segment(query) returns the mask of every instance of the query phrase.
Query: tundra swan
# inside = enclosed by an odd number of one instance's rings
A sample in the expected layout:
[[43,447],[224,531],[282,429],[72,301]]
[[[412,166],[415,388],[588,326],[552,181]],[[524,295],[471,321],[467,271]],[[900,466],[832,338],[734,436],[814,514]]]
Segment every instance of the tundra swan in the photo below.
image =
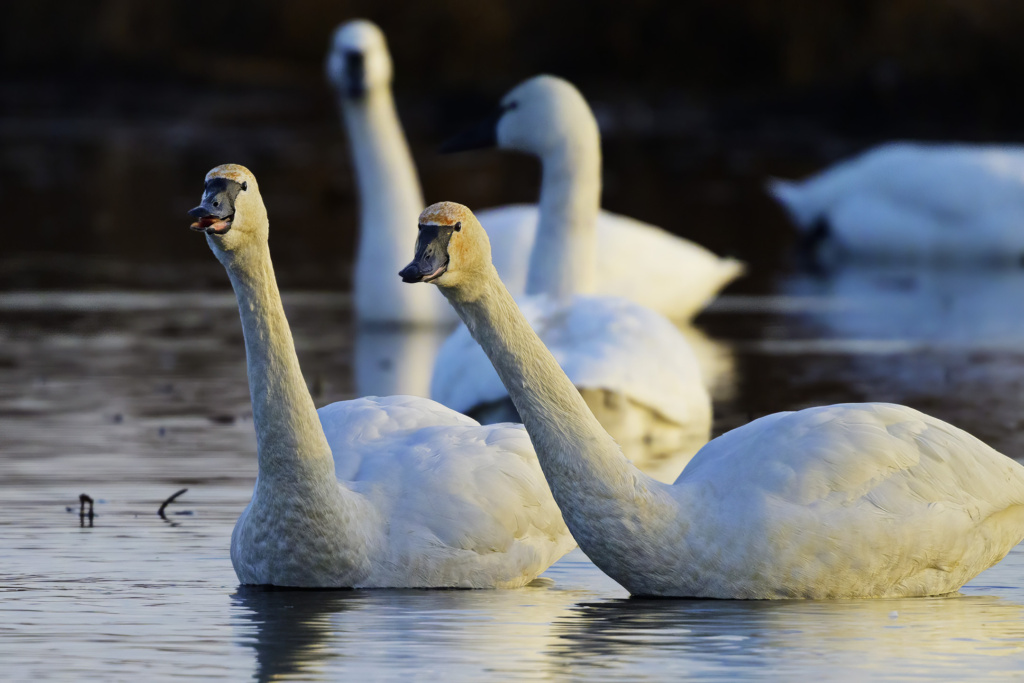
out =
[[914,263],[981,262],[1019,265],[1024,257],[1024,147],[901,142],[884,144],[801,181],[773,180],[768,183],[769,193],[783,205],[803,236],[804,246],[826,260],[847,259]]
[[[659,477],[672,482],[691,455],[710,438],[711,402],[695,353],[680,330],[658,313],[622,297],[592,295],[603,275],[597,263],[594,236],[598,206],[595,192],[593,201],[556,206],[549,212],[542,196],[541,226],[530,257],[525,296],[518,301],[530,323],[584,397],[603,426],[643,471],[658,470]],[[516,104],[503,113],[498,127],[505,139],[516,143],[518,149],[544,155],[547,168],[576,168],[578,187],[598,187],[600,162],[587,158],[600,152],[597,145],[578,145],[577,139],[597,140],[597,124],[584,98],[569,82],[551,77],[537,77],[518,86],[505,99]],[[463,325],[443,345],[436,360],[430,398],[484,422],[520,420],[488,358]],[[552,214],[559,218],[546,224]]]
[[269,252],[267,213],[253,175],[240,165],[218,165],[206,175],[202,204],[189,212],[219,261],[224,265],[237,296],[245,343],[259,466],[253,497],[234,528],[231,544],[232,564],[241,583],[299,587],[519,587],[529,582],[575,545],[551,496],[528,437],[520,425],[485,426],[429,400],[402,396],[341,401],[316,410],[302,375],[276,283]]
[[769,415],[722,435],[703,447],[672,486],[653,480],[628,462],[525,319],[493,267],[486,233],[466,206],[446,202],[430,206],[420,215],[415,261],[402,271],[404,281],[431,281],[440,288],[494,364],[530,434],[550,487],[579,546],[597,566],[634,595],[686,596],[735,599],[901,597],[947,594],[1004,557],[1024,536],[1024,467],[959,429],[907,407],[889,404],[842,404]]
[[[688,319],[698,312],[718,291],[741,273],[744,265],[734,259],[720,258],[698,245],[631,218],[600,210],[600,142],[597,128],[576,134],[571,128],[556,133],[570,135],[571,145],[581,153],[567,158],[541,158],[544,166],[540,205],[508,205],[481,212],[481,218],[489,227],[497,270],[516,296],[525,292],[528,264],[535,238],[550,242],[568,238],[560,222],[596,221],[596,232],[587,249],[595,250],[601,279],[594,284],[594,293],[623,296],[674,319]],[[358,184],[360,211],[360,243],[355,272],[356,309],[361,320],[424,323],[449,323],[457,320],[453,313],[433,298],[427,303],[413,294],[393,291],[394,283],[383,283],[380,278],[404,265],[407,247],[402,236],[423,205],[418,178],[395,110],[390,88],[392,65],[382,30],[367,20],[355,20],[341,25],[334,34],[327,60],[327,74],[338,95]],[[544,128],[548,123],[539,119],[533,123]]]

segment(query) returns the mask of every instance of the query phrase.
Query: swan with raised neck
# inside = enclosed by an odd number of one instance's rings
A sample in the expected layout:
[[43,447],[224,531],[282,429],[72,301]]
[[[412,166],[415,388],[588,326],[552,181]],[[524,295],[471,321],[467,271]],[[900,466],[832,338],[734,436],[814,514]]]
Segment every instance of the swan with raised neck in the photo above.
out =
[[437,293],[427,288],[417,291],[401,288],[392,273],[405,264],[409,228],[424,205],[422,193],[411,155],[396,111],[391,89],[392,64],[383,32],[373,22],[355,19],[342,25],[334,32],[326,64],[327,77],[335,89],[348,139],[359,194],[359,235],[354,277],[354,296],[356,313],[360,321],[375,323],[406,323],[433,325],[454,321],[455,316]]
[[590,294],[595,290],[597,253],[596,233],[601,191],[601,162],[600,139],[597,123],[586,101],[573,85],[558,77],[542,75],[524,81],[502,97],[497,115],[447,143],[442,151],[458,151],[496,144],[499,148],[535,155],[542,163],[542,175],[537,232],[530,258],[526,287],[526,295],[545,295],[564,301],[574,294]]
[[584,552],[596,565],[633,594],[747,599],[889,597],[953,593],[974,576],[1002,559],[1024,536],[1024,468],[963,431],[907,407],[888,404],[845,404],[770,415],[716,438],[699,452],[673,485],[662,484],[641,473],[626,460],[519,311],[491,263],[487,234],[466,206],[440,202],[422,212],[414,262],[399,273],[406,282],[430,281],[438,286],[490,358],[524,421],[563,517]]
[[268,245],[269,222],[255,177],[241,165],[225,164],[208,172],[201,204],[189,212],[227,272],[238,301],[244,337],[259,469],[252,500],[235,525],[231,543],[232,564],[241,583],[301,587],[517,587],[529,582],[574,545],[543,479],[526,433],[510,425],[486,427],[428,400],[402,396],[341,401],[316,410],[303,377],[275,278]]

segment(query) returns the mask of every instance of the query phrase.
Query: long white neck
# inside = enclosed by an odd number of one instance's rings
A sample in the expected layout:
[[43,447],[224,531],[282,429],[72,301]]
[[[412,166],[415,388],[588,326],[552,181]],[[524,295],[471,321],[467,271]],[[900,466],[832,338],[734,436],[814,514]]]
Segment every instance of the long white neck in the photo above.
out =
[[534,247],[531,253],[526,290],[529,295],[546,294],[564,301],[575,294],[592,294],[596,285],[596,223],[600,208],[601,180],[601,164],[600,141],[592,116],[590,121],[581,121],[565,144],[542,157],[542,176],[538,223]]
[[283,309],[267,244],[262,243],[230,255],[217,253],[226,268],[237,297],[245,342],[248,378],[257,440],[260,486],[299,488],[324,488],[328,491],[337,491],[333,457],[299,366],[290,329]]
[[424,203],[414,164],[399,121],[390,89],[375,87],[358,100],[339,96],[358,186],[360,214],[359,242],[354,285],[356,309],[361,319],[436,324],[440,318],[452,318],[440,296],[428,288],[411,288],[402,284],[395,274],[409,262],[410,250],[415,241],[417,220]]
[[[659,520],[668,520],[676,506],[666,486],[641,473],[623,456],[619,447],[600,425],[577,390],[529,324],[490,265],[488,273],[481,274],[471,295],[459,289],[441,288],[496,369],[528,431],[553,494],[567,524],[582,549],[605,570],[602,562],[627,565],[635,559],[634,543],[646,533],[660,528]],[[648,529],[637,522],[651,522]]]

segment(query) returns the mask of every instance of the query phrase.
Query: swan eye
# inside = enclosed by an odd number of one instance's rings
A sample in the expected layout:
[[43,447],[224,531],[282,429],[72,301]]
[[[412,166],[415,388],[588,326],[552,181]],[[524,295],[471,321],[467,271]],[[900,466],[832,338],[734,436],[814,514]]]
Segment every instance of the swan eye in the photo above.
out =
[[459,221],[454,225],[454,229],[456,232],[461,231],[461,226],[462,228],[461,221]]
[[517,109],[518,105],[518,101],[511,101],[504,106],[504,110],[508,111]]
[[247,189],[247,181],[243,181],[241,188],[242,191],[246,191]]

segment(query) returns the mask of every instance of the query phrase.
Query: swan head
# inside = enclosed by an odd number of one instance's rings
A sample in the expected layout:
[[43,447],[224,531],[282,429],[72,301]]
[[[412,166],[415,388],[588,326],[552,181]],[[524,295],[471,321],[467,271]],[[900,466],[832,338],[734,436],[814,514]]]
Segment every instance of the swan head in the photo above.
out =
[[586,101],[578,90],[566,80],[551,75],[540,75],[520,83],[502,98],[499,108],[491,117],[443,144],[441,152],[453,152],[490,147],[529,153],[543,158],[551,154],[580,147],[579,141],[598,140],[599,133],[596,121]]
[[204,191],[200,205],[187,212],[194,220],[190,227],[194,230],[205,233],[212,248],[217,252],[230,252],[256,240],[266,240],[268,227],[266,210],[259,192],[255,177],[247,168],[235,164],[224,164],[210,170],[205,177]]
[[326,63],[326,71],[328,79],[346,100],[358,100],[364,98],[368,92],[380,88],[388,88],[392,79],[392,64],[384,34],[378,26],[367,20],[352,20],[341,25],[334,31]]
[[439,202],[424,209],[419,218],[419,232],[417,236],[413,261],[398,273],[405,283],[430,282],[444,288],[458,287],[477,280],[480,273],[491,267],[490,243],[486,233],[472,212],[465,206],[452,202]]

